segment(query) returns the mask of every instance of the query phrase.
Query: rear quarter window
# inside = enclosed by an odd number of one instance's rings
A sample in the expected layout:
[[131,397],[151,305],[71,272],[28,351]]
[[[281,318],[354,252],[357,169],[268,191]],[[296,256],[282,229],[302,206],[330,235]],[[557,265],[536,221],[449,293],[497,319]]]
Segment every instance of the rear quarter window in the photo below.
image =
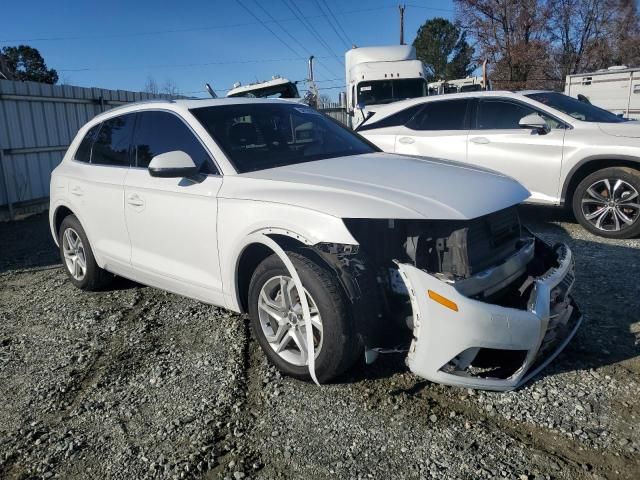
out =
[[407,108],[378,121],[375,121],[375,113],[373,118],[371,118],[372,123],[366,122],[360,127],[356,129],[358,132],[373,129],[405,125],[423,106],[423,104],[419,104]]
[[74,160],[85,163],[90,163],[92,147],[95,140],[98,132],[102,124],[98,124],[89,129],[89,131],[85,135],[76,151],[74,156]]

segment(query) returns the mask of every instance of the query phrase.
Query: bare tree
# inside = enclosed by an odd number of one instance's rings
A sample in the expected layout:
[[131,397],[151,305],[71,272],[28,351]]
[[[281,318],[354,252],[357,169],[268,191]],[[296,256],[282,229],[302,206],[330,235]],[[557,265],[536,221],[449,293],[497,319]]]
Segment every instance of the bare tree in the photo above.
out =
[[480,48],[480,57],[490,60],[492,81],[499,87],[512,88],[561,87],[567,74],[593,70],[619,63],[634,65],[640,64],[640,29],[637,9],[634,0],[456,0],[458,20],[468,29],[470,36]]
[[181,93],[176,83],[171,79],[166,79],[164,83],[162,88],[162,92],[171,96],[177,96]]
[[147,78],[143,91],[151,94],[156,95],[160,92],[159,91],[158,85],[155,79],[150,74]]
[[545,71],[549,68],[546,52],[549,46],[547,31],[547,24],[550,12],[546,2],[535,0],[456,0],[458,11],[458,19],[476,41],[480,51],[480,57],[488,59],[492,70],[492,81],[498,83],[498,87],[517,88],[528,86],[541,79],[546,79]]

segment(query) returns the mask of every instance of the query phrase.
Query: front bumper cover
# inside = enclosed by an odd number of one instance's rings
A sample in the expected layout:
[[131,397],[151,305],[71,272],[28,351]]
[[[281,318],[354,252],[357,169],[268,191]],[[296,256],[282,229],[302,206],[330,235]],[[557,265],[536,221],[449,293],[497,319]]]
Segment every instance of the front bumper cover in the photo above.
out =
[[[458,291],[452,283],[447,283],[409,264],[398,264],[399,270],[409,292],[413,313],[413,338],[407,359],[410,370],[428,380],[444,384],[489,390],[506,391],[515,389],[535,376],[561,352],[575,334],[582,321],[582,317],[570,294],[574,278],[574,263],[571,250],[565,245],[556,246],[557,265],[535,279],[526,309],[509,308],[469,298]],[[499,378],[474,374],[466,368],[481,349],[488,349],[493,351],[522,352],[524,360],[507,378]],[[430,290],[449,299],[457,304],[458,312],[431,300],[426,293]]]

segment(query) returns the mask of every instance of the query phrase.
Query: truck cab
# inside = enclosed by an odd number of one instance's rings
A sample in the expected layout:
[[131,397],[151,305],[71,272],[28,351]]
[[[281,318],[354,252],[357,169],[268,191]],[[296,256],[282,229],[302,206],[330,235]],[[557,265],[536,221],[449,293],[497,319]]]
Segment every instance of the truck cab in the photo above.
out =
[[[345,54],[345,61],[347,88],[347,110],[353,117],[353,124],[354,128],[365,119],[365,110],[372,110],[377,106],[411,98],[427,96],[427,88],[424,67],[421,61],[417,60],[415,47],[406,45],[395,45],[375,47],[354,47]],[[363,111],[359,111],[358,106],[363,107]]]

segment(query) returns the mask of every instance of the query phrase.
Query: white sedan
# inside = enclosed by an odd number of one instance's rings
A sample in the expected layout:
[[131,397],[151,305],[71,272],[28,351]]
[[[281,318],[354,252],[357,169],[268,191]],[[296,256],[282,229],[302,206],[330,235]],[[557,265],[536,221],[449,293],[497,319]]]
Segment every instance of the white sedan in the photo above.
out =
[[51,180],[50,228],[72,284],[84,290],[104,289],[114,274],[249,315],[255,335],[270,361],[287,374],[326,383],[345,372],[362,353],[370,361],[384,349],[407,349],[409,368],[424,378],[448,384],[500,390],[515,388],[540,370],[560,352],[578,328],[581,317],[570,296],[573,280],[573,256],[567,246],[550,247],[520,227],[515,205],[528,197],[526,189],[505,176],[458,164],[386,154],[317,111],[291,101],[228,99],[144,103],[125,106],[99,115],[81,129]]
[[356,130],[386,152],[450,159],[488,168],[510,176],[518,181],[532,193],[529,202],[546,205],[571,206],[577,220],[588,230],[597,235],[610,238],[628,238],[640,235],[640,122],[625,120],[607,111],[557,92],[539,91],[512,92],[492,91],[433,96],[399,102],[376,109]]

